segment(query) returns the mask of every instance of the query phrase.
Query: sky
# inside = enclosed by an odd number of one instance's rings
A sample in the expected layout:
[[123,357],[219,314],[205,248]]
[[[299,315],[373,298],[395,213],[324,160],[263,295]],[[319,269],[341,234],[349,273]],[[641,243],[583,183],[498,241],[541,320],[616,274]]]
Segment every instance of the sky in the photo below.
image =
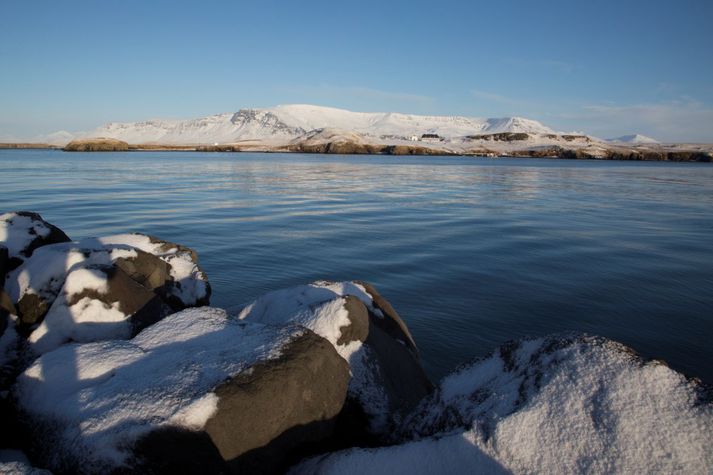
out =
[[0,140],[32,139],[51,132],[91,130],[107,122],[122,122],[161,118],[194,118],[252,107],[305,103],[369,112],[399,111],[405,113],[486,117],[520,116],[535,119],[560,131],[579,131],[606,138],[637,132],[664,141],[713,142],[713,0],[686,1],[630,0],[588,2],[566,1],[358,1],[147,1],[1,0],[0,5]]

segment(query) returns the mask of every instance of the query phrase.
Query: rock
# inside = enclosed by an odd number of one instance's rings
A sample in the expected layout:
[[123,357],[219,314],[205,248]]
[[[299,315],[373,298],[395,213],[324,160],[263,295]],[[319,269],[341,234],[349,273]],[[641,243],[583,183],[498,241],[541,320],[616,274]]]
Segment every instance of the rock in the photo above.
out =
[[0,289],[0,337],[3,334],[7,326],[7,319],[12,315],[16,315],[17,311],[10,298],[8,294],[2,289]]
[[369,144],[352,141],[330,141],[318,143],[302,143],[292,144],[286,147],[286,150],[293,152],[304,153],[348,154],[377,154],[382,153],[385,147],[377,144]]
[[19,266],[27,258],[31,256],[35,249],[45,245],[70,241],[69,237],[57,227],[43,220],[39,214],[25,211],[18,211],[0,215],[0,277]]
[[18,379],[14,393],[33,436],[35,456],[53,470],[84,473],[247,473],[276,472],[302,456],[311,444],[331,437],[335,418],[344,405],[349,377],[349,367],[328,342],[305,328],[268,326],[231,320],[222,310],[206,307],[178,312],[145,329],[132,339],[63,346],[38,358]]
[[[526,133],[503,132],[503,133],[486,134],[474,135],[469,135],[464,138],[471,140],[496,141],[503,141],[508,142],[529,140],[530,135]],[[557,137],[553,135],[549,138]]]
[[201,152],[240,152],[244,150],[240,145],[230,144],[223,144],[221,145],[211,145],[197,146],[194,150]]
[[[69,341],[78,342],[88,342],[120,338],[129,338],[144,328],[174,312],[157,293],[133,279],[118,266],[97,266],[77,267],[68,273],[63,288],[49,310],[39,327],[30,334],[28,339],[35,353],[45,353]],[[155,255],[150,258],[160,261]]]
[[100,151],[129,151],[129,144],[123,141],[109,138],[93,138],[91,139],[73,140],[66,145],[63,149],[65,151],[79,152]]
[[298,447],[328,439],[334,430],[336,418],[344,404],[349,378],[348,364],[341,359],[328,341],[311,332],[307,332],[286,345],[280,358],[256,364],[250,372],[245,372],[218,387],[215,392],[219,400],[217,413],[206,424],[205,431],[210,437],[233,473],[272,473],[285,468],[286,458]]
[[[349,408],[354,413],[344,414],[344,422],[354,433],[364,430],[380,439],[387,440],[402,418],[412,410],[420,400],[430,392],[432,386],[421,366],[416,348],[406,326],[390,305],[368,284],[348,282],[339,283],[317,282],[312,284],[271,292],[262,296],[239,312],[238,319],[280,326],[293,323],[307,328],[330,341],[340,355],[349,363],[352,376],[349,386]],[[357,428],[361,415],[366,417],[368,427]]]
[[410,145],[389,145],[383,147],[382,153],[390,155],[433,155],[438,156],[457,155],[453,152],[442,148],[429,147]]
[[8,275],[7,289],[12,301],[16,302],[16,309],[25,333],[32,332],[29,339],[36,352],[48,351],[67,341],[91,341],[109,338],[127,338],[170,313],[192,306],[204,306],[209,302],[210,288],[205,275],[198,265],[195,252],[185,247],[140,234],[127,234],[85,240],[75,243],[64,243],[45,246],[37,250],[29,260]]
[[28,327],[36,324],[42,321],[48,310],[51,302],[43,298],[37,294],[28,293],[21,297],[16,306],[16,312],[21,318],[21,323]]

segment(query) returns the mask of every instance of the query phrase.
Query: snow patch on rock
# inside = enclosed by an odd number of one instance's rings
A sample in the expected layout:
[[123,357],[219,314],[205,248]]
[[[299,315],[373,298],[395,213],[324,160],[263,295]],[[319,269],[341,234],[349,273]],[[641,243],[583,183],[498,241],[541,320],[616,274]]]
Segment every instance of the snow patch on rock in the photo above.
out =
[[161,426],[179,426],[194,430],[202,428],[215,411],[218,402],[213,390],[222,382],[258,362],[278,358],[285,344],[302,333],[293,329],[283,329],[257,324],[245,324],[228,318],[224,310],[205,307],[188,309],[172,315],[144,330],[131,340],[65,345],[40,357],[18,378],[14,392],[21,407],[36,424],[41,425],[47,438],[41,443],[64,458],[68,454],[84,467],[93,467],[99,470],[106,464],[113,466],[122,463],[128,454],[127,449],[143,434]]
[[29,259],[8,275],[6,285],[7,292],[13,302],[18,302],[26,296],[37,296],[42,305],[46,305],[46,315],[28,339],[34,351],[41,353],[52,350],[66,341],[85,342],[117,338],[128,338],[132,330],[131,318],[135,310],[123,311],[120,302],[101,301],[101,296],[108,293],[109,277],[119,260],[132,260],[138,258],[141,251],[151,254],[167,263],[171,280],[160,290],[176,298],[182,306],[192,306],[206,302],[209,291],[206,277],[199,267],[194,253],[189,249],[140,234],[125,234],[107,237],[86,239],[81,241],[48,245],[38,248]]
[[[65,276],[73,270],[77,270],[82,267],[110,265],[118,259],[136,257],[136,252],[127,246],[104,246],[94,238],[83,241],[48,245],[38,248],[27,261],[8,275],[6,285],[6,290],[13,301],[17,303],[25,294],[35,294],[50,302],[54,301],[65,282]],[[85,282],[78,275],[73,283],[75,287],[85,284],[94,285],[89,279]]]
[[36,220],[31,217],[12,212],[13,213],[5,213],[0,215],[0,243],[7,247],[9,256],[14,257],[19,256],[29,245],[32,241],[38,237],[47,237],[50,233],[51,229],[41,221]]
[[157,256],[170,265],[170,276],[179,284],[172,289],[172,293],[186,305],[194,305],[206,297],[208,290],[206,277],[197,264],[195,256],[188,248],[171,243],[159,240],[143,234],[133,233],[98,238],[99,242],[106,246],[129,246]]
[[345,305],[345,297],[349,295],[356,297],[372,311],[377,310],[373,305],[373,301],[362,285],[352,282],[316,282],[312,284],[299,286],[266,293],[237,313],[237,319],[279,326],[287,324],[298,325],[309,329],[330,342],[342,358],[350,364],[351,377],[348,393],[358,400],[369,416],[373,432],[378,432],[385,427],[388,416],[388,400],[381,386],[376,382],[378,369],[371,361],[367,350],[361,341],[357,340],[339,344],[343,329],[351,324]]

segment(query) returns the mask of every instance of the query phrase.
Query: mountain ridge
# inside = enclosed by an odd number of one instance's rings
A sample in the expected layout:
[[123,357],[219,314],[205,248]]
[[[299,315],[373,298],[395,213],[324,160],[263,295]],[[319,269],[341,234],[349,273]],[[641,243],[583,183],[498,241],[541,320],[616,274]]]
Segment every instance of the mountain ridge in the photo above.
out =
[[125,123],[111,122],[85,134],[77,134],[76,138],[88,138],[107,137],[134,143],[197,144],[232,143],[248,140],[257,140],[269,143],[288,142],[317,129],[339,129],[378,139],[384,137],[397,138],[406,140],[426,134],[436,134],[446,139],[478,134],[513,132],[517,133],[552,134],[554,130],[535,120],[521,117],[486,118],[459,116],[443,116],[406,114],[395,112],[355,112],[343,109],[305,104],[292,104],[265,108],[249,108],[187,120],[165,120],[157,119]]

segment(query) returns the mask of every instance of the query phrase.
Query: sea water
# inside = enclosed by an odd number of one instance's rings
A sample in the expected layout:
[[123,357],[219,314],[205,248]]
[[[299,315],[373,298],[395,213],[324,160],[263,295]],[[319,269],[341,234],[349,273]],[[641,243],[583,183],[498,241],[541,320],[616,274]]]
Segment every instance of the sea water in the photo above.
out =
[[264,292],[318,280],[360,279],[371,282],[394,306],[411,329],[427,372],[436,380],[460,363],[486,354],[505,341],[521,337],[573,331],[602,335],[623,342],[648,357],[664,359],[677,370],[713,383],[713,164],[620,162],[499,158],[354,156],[286,154],[166,152],[75,153],[47,150],[1,150],[0,155],[0,210],[34,210],[75,239],[133,231],[148,233],[195,248],[213,287],[212,305],[224,307],[244,304]]

